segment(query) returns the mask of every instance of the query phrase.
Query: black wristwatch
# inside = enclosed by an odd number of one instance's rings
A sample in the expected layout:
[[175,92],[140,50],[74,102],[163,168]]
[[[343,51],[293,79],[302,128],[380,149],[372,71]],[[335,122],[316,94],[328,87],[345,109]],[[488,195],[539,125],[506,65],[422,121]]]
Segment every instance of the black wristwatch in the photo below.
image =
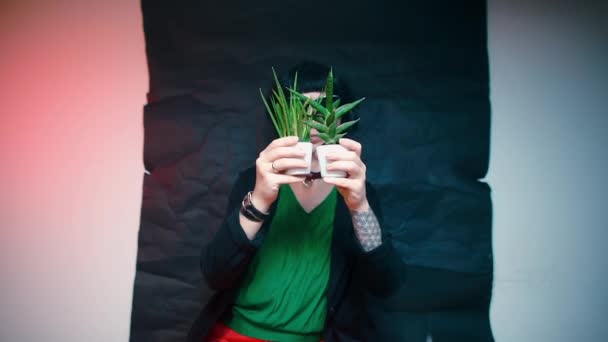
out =
[[244,216],[253,221],[258,222],[262,222],[271,215],[268,213],[263,213],[253,206],[251,199],[252,191],[250,191],[243,197],[242,205],[240,211]]

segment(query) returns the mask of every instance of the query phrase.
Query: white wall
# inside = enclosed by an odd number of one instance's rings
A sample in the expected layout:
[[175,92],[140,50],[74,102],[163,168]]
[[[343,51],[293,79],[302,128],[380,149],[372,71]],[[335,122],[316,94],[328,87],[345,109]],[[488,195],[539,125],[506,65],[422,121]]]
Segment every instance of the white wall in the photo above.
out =
[[[12,0],[0,4],[0,95],[0,155],[3,159],[0,180],[0,341],[94,342],[127,341],[128,335],[140,210],[143,142],[142,109],[147,89],[147,73],[139,1],[60,1],[53,3]],[[493,110],[490,172],[487,179],[493,188],[496,278],[491,317],[497,341],[598,341],[608,339],[608,304],[604,290],[608,275],[607,258],[601,254],[606,240],[605,206],[607,153],[606,80],[606,31],[599,31],[606,14],[599,5],[569,4],[565,1],[535,4],[502,0],[489,2],[489,45]]]
[[608,207],[606,203],[608,191],[608,119],[607,28],[608,13],[606,6],[588,5],[576,1],[517,2],[501,0],[489,2],[489,49],[491,72],[492,129],[491,134],[491,159],[488,180],[493,189],[494,221],[495,288],[491,310],[491,321],[497,341],[608,341],[608,257],[605,253],[608,234]]

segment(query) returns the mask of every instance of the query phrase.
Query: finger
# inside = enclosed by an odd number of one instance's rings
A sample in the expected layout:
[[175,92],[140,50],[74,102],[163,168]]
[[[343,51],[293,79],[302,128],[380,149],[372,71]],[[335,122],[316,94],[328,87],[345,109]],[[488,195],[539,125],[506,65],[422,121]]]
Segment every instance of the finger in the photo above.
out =
[[[282,172],[289,169],[296,168],[307,168],[309,164],[303,159],[299,158],[300,159],[292,158],[280,158],[271,163],[270,164],[269,171],[278,172]],[[271,167],[274,163],[274,169]]]
[[345,188],[351,190],[356,190],[358,189],[360,185],[359,186],[360,181],[358,180],[348,178],[330,177],[323,177],[323,181],[329,184],[332,184],[337,186],[341,188]]
[[360,157],[353,151],[336,151],[327,154],[325,158],[329,161],[336,161],[340,160],[351,161],[360,162]]
[[281,174],[275,174],[271,176],[269,176],[269,179],[274,185],[287,184],[299,182],[302,182],[303,178],[303,177]]
[[283,174],[273,173],[265,173],[262,178],[263,180],[261,184],[263,183],[264,187],[268,187],[271,190],[277,192],[281,184],[286,184],[300,182],[303,180],[303,177],[296,176]]
[[327,160],[328,164],[332,164],[341,161],[345,161],[354,163],[358,168],[363,170],[358,172],[354,171],[358,174],[365,174],[367,168],[359,156],[355,152],[349,151],[347,152],[341,152],[328,154],[325,159]]
[[359,167],[365,171],[366,170],[366,166],[360,158],[361,157],[354,152],[352,151],[347,151],[345,152],[333,152],[327,155],[326,159],[329,163],[339,161],[351,161],[356,163]]
[[327,164],[327,170],[330,171],[338,170],[347,172],[349,174],[349,178],[359,178],[364,172],[360,165],[353,161],[335,161]]
[[273,140],[267,147],[266,150],[274,149],[275,148],[279,147],[292,146],[296,144],[297,144],[299,138],[296,136],[287,136],[289,137],[284,137]]
[[339,140],[339,144],[344,147],[354,152],[359,156],[361,156],[362,150],[362,145],[358,142],[354,140],[346,138],[342,138]]
[[272,162],[282,158],[303,158],[306,154],[306,152],[294,146],[288,147],[278,147],[271,150],[265,152],[263,156],[264,159],[270,162]]

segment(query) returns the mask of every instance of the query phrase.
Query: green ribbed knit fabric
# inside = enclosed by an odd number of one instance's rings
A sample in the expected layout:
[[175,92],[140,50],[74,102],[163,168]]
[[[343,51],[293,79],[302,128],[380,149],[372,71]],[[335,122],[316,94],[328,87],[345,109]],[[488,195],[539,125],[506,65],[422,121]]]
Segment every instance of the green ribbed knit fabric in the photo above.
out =
[[239,290],[231,319],[225,323],[240,334],[260,339],[285,342],[319,342],[326,317],[326,295],[330,269],[330,250],[337,196],[337,191],[335,186],[324,201],[307,214],[298,201],[290,185],[280,185],[280,193],[275,214],[262,246],[250,264],[242,286]]

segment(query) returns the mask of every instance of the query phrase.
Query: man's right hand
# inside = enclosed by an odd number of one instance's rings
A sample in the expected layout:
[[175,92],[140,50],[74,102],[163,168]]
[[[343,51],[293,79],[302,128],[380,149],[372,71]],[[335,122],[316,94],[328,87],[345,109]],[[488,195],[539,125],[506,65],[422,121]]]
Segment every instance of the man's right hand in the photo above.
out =
[[303,177],[283,174],[286,170],[294,168],[306,168],[308,166],[303,158],[306,153],[296,147],[298,140],[298,136],[290,136],[273,140],[259,155],[256,161],[256,183],[252,195],[252,204],[260,211],[267,212],[278,196],[279,185],[299,182],[303,181]]

